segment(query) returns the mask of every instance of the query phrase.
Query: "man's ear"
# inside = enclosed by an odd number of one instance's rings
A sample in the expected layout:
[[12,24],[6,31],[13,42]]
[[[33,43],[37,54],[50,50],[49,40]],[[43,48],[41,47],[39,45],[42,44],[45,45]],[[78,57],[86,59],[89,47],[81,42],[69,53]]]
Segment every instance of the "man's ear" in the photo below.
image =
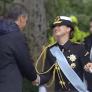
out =
[[22,23],[23,17],[24,16],[20,16],[19,18],[19,22]]
[[21,22],[21,17],[20,16],[16,19],[18,20],[16,22],[19,26]]

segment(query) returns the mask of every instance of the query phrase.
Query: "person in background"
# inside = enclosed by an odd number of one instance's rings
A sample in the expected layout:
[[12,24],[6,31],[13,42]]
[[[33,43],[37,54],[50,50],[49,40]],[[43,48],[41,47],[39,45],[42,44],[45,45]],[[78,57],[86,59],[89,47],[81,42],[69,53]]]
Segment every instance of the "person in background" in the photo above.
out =
[[0,20],[0,92],[22,92],[23,78],[24,77],[28,79],[33,82],[38,82],[36,81],[37,77],[37,74],[33,65],[33,61],[31,56],[30,58],[29,50],[24,36],[22,32],[27,23],[28,19],[28,12],[26,8],[22,5],[18,4],[12,4],[7,11],[6,14],[4,18]]
[[[92,17],[90,20],[90,25],[89,23],[90,29],[90,35],[85,38],[84,43],[85,47],[90,53],[90,61],[92,61]],[[85,75],[87,82],[89,91],[92,92],[92,74],[91,74],[87,72],[86,71]]]

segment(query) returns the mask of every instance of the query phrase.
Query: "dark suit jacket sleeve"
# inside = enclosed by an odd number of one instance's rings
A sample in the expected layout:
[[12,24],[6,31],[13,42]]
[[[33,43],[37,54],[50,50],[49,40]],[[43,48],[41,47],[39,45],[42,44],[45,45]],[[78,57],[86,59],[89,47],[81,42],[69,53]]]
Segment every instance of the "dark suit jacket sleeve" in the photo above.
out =
[[28,79],[32,81],[34,81],[36,78],[37,77],[35,69],[33,65],[33,61],[31,57],[30,56],[28,48],[25,40],[23,36],[24,35],[18,34],[18,36],[16,36],[16,38],[14,38],[13,42],[14,40],[13,44],[14,48],[13,49],[14,55],[17,62],[17,64],[22,74]]
[[90,36],[86,38],[85,37],[84,44],[85,48],[89,51],[90,51],[92,44],[92,39],[91,41],[92,37]]
[[[44,67],[44,71],[46,71],[51,68],[50,68],[54,63],[55,62],[55,58],[52,55],[49,49],[47,49],[47,53],[46,52],[45,67]],[[42,85],[46,83],[51,79],[52,76],[53,76],[53,69],[46,74],[43,75],[40,75],[41,78],[41,80],[40,80],[40,85]],[[54,68],[54,67],[53,67]]]

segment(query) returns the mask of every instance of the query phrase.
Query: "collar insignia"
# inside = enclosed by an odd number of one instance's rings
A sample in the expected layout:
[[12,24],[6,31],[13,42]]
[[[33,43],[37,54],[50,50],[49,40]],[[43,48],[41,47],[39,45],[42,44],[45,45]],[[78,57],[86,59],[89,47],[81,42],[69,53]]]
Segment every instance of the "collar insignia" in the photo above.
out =
[[71,59],[69,60],[73,62],[76,61],[77,58],[76,57],[74,54],[71,55],[67,57],[67,58]]

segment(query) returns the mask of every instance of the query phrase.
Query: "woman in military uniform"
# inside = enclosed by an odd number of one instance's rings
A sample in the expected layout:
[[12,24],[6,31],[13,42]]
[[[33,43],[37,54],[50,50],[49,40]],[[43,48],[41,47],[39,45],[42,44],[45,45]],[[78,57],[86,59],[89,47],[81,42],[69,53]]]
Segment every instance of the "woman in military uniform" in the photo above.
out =
[[[74,27],[72,23],[70,18],[65,16],[58,16],[55,20],[52,26],[53,34],[57,42],[53,45],[48,47],[46,52],[46,56],[44,70],[44,74],[43,72],[41,76],[40,74],[40,85],[46,84],[50,79],[51,77],[55,78],[55,92],[84,92],[88,92],[88,91],[85,86],[85,89],[84,87],[83,80],[83,76],[84,68],[86,71],[90,71],[92,64],[90,63],[89,62],[89,52],[85,50],[84,46],[81,44],[71,42],[70,39],[73,33],[74,29]],[[58,52],[56,52],[56,50],[61,50],[59,51],[62,55],[63,53],[63,57],[60,62],[61,55],[60,58]],[[66,64],[64,67],[65,62]],[[62,65],[61,63],[62,61]],[[57,48],[58,46],[58,49]]]

